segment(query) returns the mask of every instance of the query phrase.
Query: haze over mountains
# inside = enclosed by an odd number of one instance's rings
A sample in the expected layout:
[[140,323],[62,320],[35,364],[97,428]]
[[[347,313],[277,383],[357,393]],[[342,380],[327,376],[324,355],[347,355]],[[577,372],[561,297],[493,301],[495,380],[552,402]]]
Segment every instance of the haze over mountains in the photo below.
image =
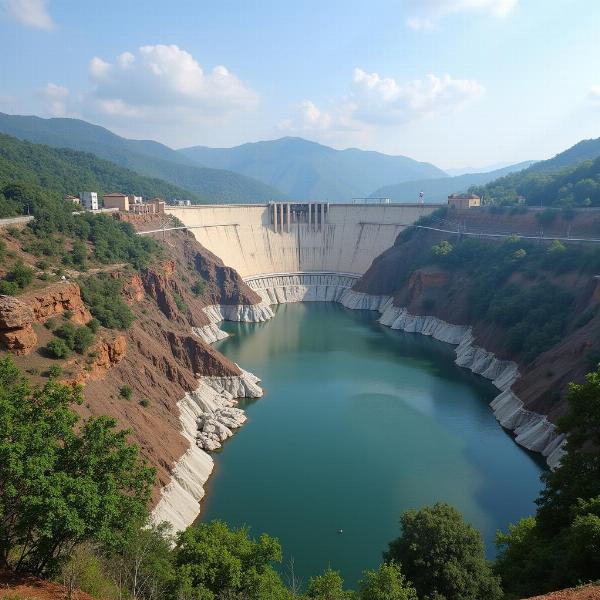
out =
[[445,172],[430,163],[416,161],[404,156],[393,156],[371,151],[355,149],[338,150],[310,141],[295,137],[286,137],[281,139],[245,144],[231,148],[212,148],[197,146],[180,150],[182,155],[207,167],[232,170],[257,179],[281,190],[292,199],[323,199],[332,202],[348,201],[353,197],[364,197],[382,185],[415,179],[425,179],[444,176]]
[[262,202],[286,197],[283,193],[247,176],[229,171],[203,168],[195,165],[183,155],[160,143],[149,140],[130,140],[119,136],[102,127],[77,119],[57,118],[45,119],[33,116],[11,115],[0,113],[0,132],[25,140],[50,146],[90,152],[100,157],[149,177],[159,178],[192,192],[198,201],[213,202]]
[[483,185],[508,174],[522,170],[532,165],[535,161],[526,161],[488,172],[464,174],[452,177],[447,177],[410,181],[382,187],[372,193],[370,197],[384,197],[396,202],[414,202],[418,200],[420,191],[424,191],[425,203],[441,203],[446,202],[448,194],[466,191],[470,187],[476,185]]
[[427,203],[444,202],[448,194],[467,190],[472,186],[483,186],[499,178],[518,173],[550,172],[570,166],[583,160],[593,159],[600,155],[600,139],[582,141],[551,159],[537,162],[528,161],[485,172],[474,172],[451,177],[434,165],[409,158],[356,149],[338,150],[300,138],[285,138],[246,144],[231,148],[211,148],[200,146],[177,150],[152,140],[132,140],[121,137],[104,128],[77,119],[49,118],[0,114],[0,132],[31,142],[88,152],[144,176],[160,179],[173,186],[163,188],[195,202],[235,203],[267,202],[273,200],[324,200],[332,202],[348,202],[354,197],[388,197],[397,202],[416,202],[422,189]]

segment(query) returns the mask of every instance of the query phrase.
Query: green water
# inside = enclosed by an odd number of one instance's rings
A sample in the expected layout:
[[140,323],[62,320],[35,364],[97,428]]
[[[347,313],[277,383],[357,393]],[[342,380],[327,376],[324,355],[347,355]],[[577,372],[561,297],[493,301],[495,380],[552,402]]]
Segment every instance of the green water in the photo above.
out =
[[350,587],[356,584],[363,569],[377,566],[388,541],[398,534],[398,517],[403,510],[445,500],[461,510],[469,522],[483,532],[489,556],[493,556],[495,531],[534,511],[534,501],[539,489],[540,462],[515,444],[497,423],[487,403],[498,393],[489,382],[455,365],[453,347],[420,335],[397,332],[376,323],[377,313],[349,310],[332,303],[304,303],[279,306],[273,320],[262,324],[226,323],[222,325],[232,336],[218,344],[219,351],[262,379],[264,398],[243,403],[249,420],[215,457],[216,469],[202,506],[202,520],[223,519],[233,525],[248,524],[256,536],[264,531],[280,539],[287,558],[293,557],[296,571],[304,580],[330,566],[341,571]]

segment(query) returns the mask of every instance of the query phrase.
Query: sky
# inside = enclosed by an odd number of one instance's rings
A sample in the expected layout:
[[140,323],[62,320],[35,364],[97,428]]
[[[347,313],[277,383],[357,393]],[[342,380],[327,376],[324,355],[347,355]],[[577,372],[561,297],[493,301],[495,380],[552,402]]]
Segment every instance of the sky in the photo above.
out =
[[0,0],[0,112],[80,118],[131,138],[154,139],[176,148],[195,145],[225,146],[295,135],[339,148],[353,147],[409,156],[445,168],[481,167],[550,157],[582,139],[600,137],[600,3],[595,0],[368,0],[169,0]]

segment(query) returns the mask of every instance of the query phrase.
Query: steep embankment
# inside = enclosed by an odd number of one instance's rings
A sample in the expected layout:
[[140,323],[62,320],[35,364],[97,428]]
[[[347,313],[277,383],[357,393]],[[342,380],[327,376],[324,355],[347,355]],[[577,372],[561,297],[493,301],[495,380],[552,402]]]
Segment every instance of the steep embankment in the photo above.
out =
[[[515,432],[517,441],[526,447],[543,453],[555,465],[561,453],[555,451],[559,441],[552,426],[565,411],[564,394],[570,381],[579,381],[600,357],[600,290],[595,275],[600,256],[595,248],[555,243],[533,244],[516,237],[499,240],[463,238],[433,231],[420,230],[399,237],[395,245],[377,259],[353,289],[368,297],[389,298],[388,312],[393,311],[396,317],[383,313],[382,322],[393,327],[423,333],[457,344],[457,362],[491,378],[503,393],[491,404],[500,423]],[[450,216],[462,221],[469,230],[489,224],[490,214],[483,211],[457,211]],[[504,230],[522,231],[532,225],[530,215],[503,216]],[[557,219],[553,227],[579,226],[578,219],[567,224]],[[599,224],[587,217],[586,228],[597,229]],[[465,343],[479,350],[466,352]]]
[[[51,356],[46,347],[58,324],[63,328],[90,323],[91,317],[75,279],[45,285],[39,280],[35,290],[16,296],[0,296],[0,345],[14,355],[18,365],[41,383],[54,368],[64,382],[84,385],[84,403],[76,408],[82,416],[110,415],[131,432],[130,440],[139,446],[143,455],[158,471],[153,500],[157,519],[170,521],[176,529],[183,529],[197,517],[204,484],[214,465],[208,451],[218,448],[245,420],[244,412],[235,407],[237,397],[262,395],[256,379],[209,346],[217,328],[214,322],[223,318],[261,320],[272,315],[268,308],[255,306],[261,299],[244,284],[236,272],[198,244],[191,234],[176,231],[163,241],[161,255],[139,272],[117,265],[108,266],[104,275],[122,282],[122,295],[135,317],[130,327],[122,331],[100,327],[95,334],[93,343],[85,352],[74,352],[60,360]],[[12,250],[26,264],[35,264],[34,258],[13,241]],[[140,225],[152,228],[157,225],[142,218]]]

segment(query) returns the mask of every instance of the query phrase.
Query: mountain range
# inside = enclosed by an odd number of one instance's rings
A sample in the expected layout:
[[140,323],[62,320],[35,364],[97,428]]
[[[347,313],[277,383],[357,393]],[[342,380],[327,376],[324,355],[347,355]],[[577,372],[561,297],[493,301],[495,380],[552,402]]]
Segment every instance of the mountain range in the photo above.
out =
[[455,192],[462,192],[475,185],[482,185],[514,172],[520,171],[532,165],[536,161],[526,161],[487,172],[479,173],[471,173],[450,177],[410,181],[382,187],[372,193],[370,197],[384,197],[396,202],[418,202],[420,191],[424,192],[425,203],[441,203],[446,202],[448,195]]
[[241,174],[198,166],[181,154],[165,145],[149,140],[132,140],[121,137],[104,128],[78,119],[60,118],[45,119],[33,116],[8,115],[0,112],[0,132],[24,140],[50,146],[88,152],[145,176],[161,179],[192,192],[190,199],[199,202],[263,202],[286,197],[283,193],[261,182]]
[[231,148],[213,148],[198,146],[182,149],[178,152],[186,158],[208,167],[232,170],[257,179],[284,192],[290,198],[296,200],[327,200],[331,202],[350,201],[351,197],[367,197],[374,189],[387,184],[416,179],[424,179],[446,176],[445,172],[430,163],[416,161],[404,156],[393,156],[371,151],[355,149],[339,150],[297,137],[286,137],[280,139],[245,144]]
[[484,186],[499,178],[512,177],[516,173],[552,172],[600,155],[600,139],[584,140],[550,159],[538,162],[528,161],[484,172],[467,173],[452,177],[431,163],[416,161],[405,156],[395,156],[352,148],[339,150],[300,138],[291,137],[245,144],[231,148],[213,148],[198,146],[176,150],[156,141],[127,139],[99,126],[77,119],[11,115],[0,113],[0,132],[30,142],[91,153],[139,175],[163,181],[165,193],[195,202],[236,203],[267,202],[271,200],[327,200],[333,202],[347,202],[356,197],[388,197],[395,201],[417,201],[421,190],[425,192],[425,202],[443,202],[449,193],[463,191],[473,186]]

